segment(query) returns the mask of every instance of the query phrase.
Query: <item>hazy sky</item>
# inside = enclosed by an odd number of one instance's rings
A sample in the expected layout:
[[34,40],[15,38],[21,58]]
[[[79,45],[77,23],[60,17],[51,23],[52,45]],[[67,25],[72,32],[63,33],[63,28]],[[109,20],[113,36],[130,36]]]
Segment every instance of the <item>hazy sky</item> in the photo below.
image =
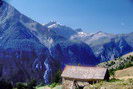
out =
[[86,32],[94,32],[101,31],[113,33],[126,33],[133,32],[133,0],[10,0],[10,3],[17,9],[22,13],[36,21],[37,21],[43,24],[48,23],[48,22],[53,20],[65,25],[69,26],[73,28],[81,28]]

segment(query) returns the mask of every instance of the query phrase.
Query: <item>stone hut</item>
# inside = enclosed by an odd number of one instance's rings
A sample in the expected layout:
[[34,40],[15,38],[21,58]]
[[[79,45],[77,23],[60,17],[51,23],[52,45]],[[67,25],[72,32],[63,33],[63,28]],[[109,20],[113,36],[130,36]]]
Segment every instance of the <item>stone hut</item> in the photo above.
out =
[[90,84],[96,83],[101,81],[104,80],[109,80],[109,73],[107,68],[97,67],[93,67],[77,66],[66,66],[61,76],[62,77],[63,89],[83,89],[84,87],[89,85]]

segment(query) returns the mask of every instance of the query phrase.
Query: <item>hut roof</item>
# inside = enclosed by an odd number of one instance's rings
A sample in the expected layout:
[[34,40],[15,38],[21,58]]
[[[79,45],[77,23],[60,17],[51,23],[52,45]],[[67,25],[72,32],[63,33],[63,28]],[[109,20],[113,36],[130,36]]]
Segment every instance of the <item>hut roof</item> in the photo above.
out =
[[93,79],[91,80],[96,79],[102,80],[103,78],[104,80],[105,75],[107,71],[107,68],[97,67],[90,67],[76,66],[66,66],[61,76],[65,78],[80,79],[84,80],[88,80]]

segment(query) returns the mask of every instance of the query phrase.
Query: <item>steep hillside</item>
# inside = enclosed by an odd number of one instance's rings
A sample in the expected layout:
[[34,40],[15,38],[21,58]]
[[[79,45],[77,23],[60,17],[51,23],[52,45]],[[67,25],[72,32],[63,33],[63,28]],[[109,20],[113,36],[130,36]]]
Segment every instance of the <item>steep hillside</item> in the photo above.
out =
[[[64,41],[65,42],[61,42],[57,44],[53,47],[51,47],[51,54],[53,58],[59,60],[57,61],[61,62],[61,66],[65,66],[65,64],[73,65],[77,65],[78,62],[80,65],[88,65],[92,64],[90,65],[95,65],[99,63],[99,59],[98,61],[93,53],[91,48],[86,44],[82,42],[78,42]],[[94,60],[91,60],[92,59]]]
[[38,39],[31,31],[34,30],[31,25],[32,23],[33,25],[33,27],[41,27],[41,25],[34,22],[35,21],[29,20],[28,19],[28,18],[21,14],[11,6],[4,2],[0,8],[0,56],[0,77],[5,79],[10,80],[16,83],[17,82],[21,82],[28,81],[34,78],[35,79],[39,81],[37,82],[43,81],[43,78],[45,70],[45,66],[43,65],[45,61],[46,58],[50,58],[50,55],[48,49],[47,50],[46,46],[42,45]]
[[[128,53],[130,54],[127,54],[119,58],[117,58],[113,60],[105,62],[98,64],[98,66],[105,67],[109,69],[110,74],[114,76],[116,71],[119,70],[125,69],[125,68],[132,67],[133,65],[133,55],[130,55],[133,53]],[[130,56],[127,56],[128,55]],[[133,68],[131,68],[131,69],[132,69]],[[130,73],[130,72],[129,71],[129,73]]]
[[131,79],[127,80],[116,80],[108,82],[104,81],[103,82],[97,83],[91,86],[87,86],[83,89],[133,89],[133,80]]
[[131,45],[133,45],[132,41],[133,39],[132,35],[133,35],[132,33],[128,34],[113,34],[105,33],[100,31],[100,32],[95,33],[90,35],[90,34],[82,36],[77,35],[70,38],[74,40],[79,40],[84,42],[89,45],[92,49],[95,55],[98,59],[100,59],[101,62],[103,62],[114,59],[128,53],[133,51],[133,46]]
[[[64,37],[58,33],[58,29],[59,29],[60,32],[63,27],[65,26],[61,26],[57,29],[52,29],[49,27],[40,24],[35,21],[32,20],[19,12],[14,8],[12,6],[5,2],[4,1],[1,5],[0,10],[0,77],[14,82],[24,82],[33,79],[37,80],[37,82],[40,82],[51,83],[54,77],[56,71],[66,65],[71,63],[72,64],[76,65],[80,64],[87,65],[95,65],[99,62],[94,55],[89,46],[83,43],[70,41],[65,37]],[[68,28],[70,32],[71,30],[70,34],[76,32],[71,29],[67,27],[65,29],[66,33]],[[79,53],[84,53],[84,55],[80,56],[79,57]],[[86,58],[90,56],[90,59]],[[64,58],[67,57],[66,59]]]

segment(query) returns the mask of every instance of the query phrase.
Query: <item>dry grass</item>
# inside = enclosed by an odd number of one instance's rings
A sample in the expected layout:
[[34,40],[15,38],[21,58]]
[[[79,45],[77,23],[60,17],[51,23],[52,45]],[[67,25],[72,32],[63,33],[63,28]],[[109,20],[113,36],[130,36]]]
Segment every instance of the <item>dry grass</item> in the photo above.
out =
[[44,89],[43,85],[42,87],[36,87],[36,89]]
[[59,85],[53,88],[51,88],[47,86],[39,87],[35,89],[62,89],[62,87],[63,86]]
[[89,86],[84,89],[133,89],[133,67],[131,67],[121,70],[119,70],[115,72],[115,78],[120,79],[122,80],[114,80],[109,82],[105,82],[105,81],[92,85]]
[[[85,89],[133,89],[133,79],[130,79],[126,80],[118,80],[111,82],[105,82],[105,81],[92,85],[85,87]],[[63,86],[59,85],[54,88],[49,88],[48,86],[36,88],[39,89],[62,89],[62,87]]]
[[133,89],[133,80],[131,79],[129,80],[125,80],[124,82],[124,80],[112,82],[102,82],[92,85],[91,85],[87,87],[84,88],[87,89]]
[[122,79],[127,79],[132,78],[133,80],[133,67],[131,67],[121,70],[119,70],[115,72],[115,78]]

